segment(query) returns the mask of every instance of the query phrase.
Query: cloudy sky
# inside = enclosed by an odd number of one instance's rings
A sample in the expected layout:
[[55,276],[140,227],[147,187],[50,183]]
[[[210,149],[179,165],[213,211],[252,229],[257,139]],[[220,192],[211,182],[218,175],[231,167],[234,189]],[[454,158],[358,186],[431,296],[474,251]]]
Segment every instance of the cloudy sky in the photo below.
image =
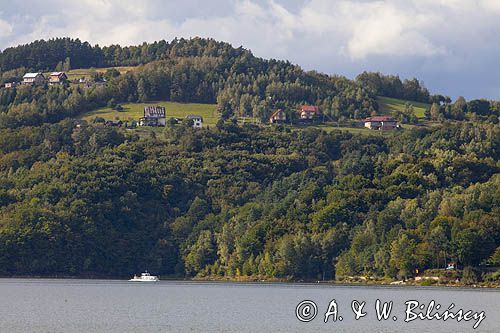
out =
[[341,74],[352,78],[362,71],[380,71],[384,73],[397,74],[404,78],[417,77],[433,92],[446,94],[455,97],[462,95],[468,98],[486,97],[500,100],[500,0],[240,0],[185,0],[181,1],[161,0],[0,0],[0,49],[44,38],[70,36],[101,45],[116,43],[127,45],[163,39],[170,40],[176,37],[211,37],[251,49],[255,55],[266,58],[288,59],[308,70],[314,69],[331,74]]

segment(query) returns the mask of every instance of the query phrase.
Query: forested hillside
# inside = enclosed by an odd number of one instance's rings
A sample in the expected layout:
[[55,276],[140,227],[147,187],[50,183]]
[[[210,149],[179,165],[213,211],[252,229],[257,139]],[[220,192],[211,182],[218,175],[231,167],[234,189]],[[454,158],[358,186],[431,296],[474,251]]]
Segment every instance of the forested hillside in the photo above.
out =
[[[0,55],[0,82],[19,81],[26,71],[47,71],[77,68],[138,65],[136,70],[121,75],[118,71],[112,69],[103,75],[95,72],[95,81],[107,79],[107,85],[85,89],[80,85],[70,85],[59,87],[38,87],[22,86],[15,89],[0,89],[0,127],[14,128],[21,126],[53,122],[107,105],[128,102],[162,101],[208,103],[216,103],[223,118],[252,116],[267,121],[267,117],[277,108],[285,109],[291,119],[296,118],[296,107],[305,104],[318,105],[323,113],[331,120],[361,119],[377,113],[379,108],[376,97],[380,95],[434,104],[426,118],[437,120],[451,119],[460,120],[493,116],[498,118],[500,107],[498,103],[484,100],[466,101],[462,98],[453,103],[450,98],[440,95],[430,95],[417,79],[401,81],[398,76],[385,76],[379,73],[363,73],[354,80],[312,72],[307,72],[287,61],[267,60],[255,57],[250,51],[210,39],[176,39],[169,43],[164,41],[133,47],[112,46],[103,48],[67,38],[44,41],[37,41],[30,44],[4,50]],[[403,118],[412,117],[405,114]]]
[[[20,96],[16,96],[15,91],[4,92],[0,98],[1,104],[5,106],[16,105],[13,118],[21,117],[26,113],[48,114],[39,121],[52,121],[51,114],[61,117],[105,105],[112,99],[116,102],[127,102],[158,100],[181,102],[218,103],[220,111],[225,118],[237,115],[266,118],[275,107],[294,107],[304,103],[322,105],[338,117],[342,115],[348,118],[367,116],[377,108],[375,97],[364,90],[362,86],[342,77],[333,77],[313,72],[306,73],[301,68],[286,61],[266,60],[254,57],[250,51],[212,40],[195,38],[191,40],[177,40],[124,48],[115,46],[105,48],[95,47],[69,39],[58,39],[45,42],[40,41],[27,45],[5,50],[0,56],[0,64],[4,81],[21,76],[19,68],[40,71],[55,69],[59,63],[82,67],[124,65],[145,65],[138,71],[119,76],[113,71],[107,78],[111,81],[105,88],[83,91],[77,87],[24,92],[24,87],[18,88]],[[29,121],[8,118],[0,121],[0,126],[18,126],[12,123],[29,124]],[[61,108],[62,100],[69,100],[76,103]],[[59,109],[50,111],[53,98]]]
[[[442,95],[432,95],[416,80],[402,81],[397,77],[365,72],[355,80],[306,71],[288,62],[256,58],[250,51],[207,39],[177,40],[132,47],[97,47],[76,40],[55,39],[4,50],[0,55],[1,80],[19,79],[25,70],[44,71],[63,66],[91,67],[137,65],[136,70],[121,74],[112,69],[93,78],[106,84],[85,86],[74,83],[57,86],[42,85],[0,89],[0,275],[70,275],[127,276],[146,269],[162,275],[312,279],[339,279],[346,276],[368,275],[407,278],[424,269],[443,268],[449,261],[483,270],[477,279],[499,280],[500,274],[487,270],[500,264],[500,149],[499,102],[459,99],[454,102]],[[425,117],[434,122],[432,126],[396,131],[391,136],[369,135],[286,126],[237,126],[236,117],[250,115],[263,119],[280,106],[292,115],[296,107],[306,103],[318,105],[332,120],[357,119],[378,113],[377,94],[431,103]],[[74,117],[103,106],[156,100],[179,102],[216,103],[222,117],[215,127],[194,130],[185,122],[140,135],[136,130],[75,122]],[[412,112],[410,106],[401,113]]]
[[98,127],[75,128],[70,120],[58,124],[15,130],[2,130],[0,200],[0,271],[4,274],[93,274],[126,275],[146,268],[162,274],[197,275],[259,275],[265,277],[332,278],[336,275],[376,274],[392,276],[411,275],[414,269],[442,267],[444,258],[475,266],[488,261],[500,244],[499,177],[500,130],[498,126],[465,124],[404,133],[393,138],[362,137],[340,132],[260,130],[227,125],[214,130],[195,131],[183,126],[168,129],[161,137],[142,139],[120,130]]

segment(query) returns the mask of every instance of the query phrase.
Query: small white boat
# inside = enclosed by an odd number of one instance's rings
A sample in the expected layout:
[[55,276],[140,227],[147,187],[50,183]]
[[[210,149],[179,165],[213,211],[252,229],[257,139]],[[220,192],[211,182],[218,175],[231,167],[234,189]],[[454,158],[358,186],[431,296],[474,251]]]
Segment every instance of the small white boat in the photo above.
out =
[[134,275],[134,277],[128,281],[137,282],[155,282],[160,281],[158,277],[159,276],[152,275],[148,272],[146,270],[146,272],[141,274],[141,276]]

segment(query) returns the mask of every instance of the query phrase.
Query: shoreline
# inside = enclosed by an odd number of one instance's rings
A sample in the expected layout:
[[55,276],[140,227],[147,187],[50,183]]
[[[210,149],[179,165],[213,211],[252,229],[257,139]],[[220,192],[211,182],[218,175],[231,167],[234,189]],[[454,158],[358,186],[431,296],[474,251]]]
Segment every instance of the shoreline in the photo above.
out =
[[298,280],[276,279],[261,279],[244,277],[240,278],[204,277],[195,277],[189,281],[212,282],[250,283],[264,283],[273,284],[271,283],[291,284],[337,286],[373,286],[396,287],[402,288],[407,287],[421,287],[430,288],[434,287],[441,288],[451,288],[474,289],[500,289],[500,284],[487,283],[483,282],[469,285],[458,283],[440,283],[424,284],[414,281],[416,280],[400,281],[381,280],[351,281],[344,281],[328,280],[322,281],[316,280]]
[[[294,285],[308,285],[348,287],[391,287],[404,289],[406,287],[414,288],[419,287],[426,288],[469,289],[489,289],[496,290],[500,289],[500,284],[483,283],[485,282],[470,285],[455,283],[443,283],[423,284],[410,280],[405,282],[399,281],[373,281],[371,280],[363,282],[355,281],[336,281],[332,280],[324,281],[305,280],[273,279],[264,279],[244,277],[236,278],[212,277],[203,277],[185,278],[170,276],[160,277],[160,282],[165,281],[175,282],[212,283],[256,284],[269,285],[273,284]],[[7,276],[1,275],[0,281],[9,279],[28,280],[86,280],[90,281],[95,280],[128,282],[129,277],[113,276],[86,275],[78,276],[50,275],[43,276],[39,275]]]

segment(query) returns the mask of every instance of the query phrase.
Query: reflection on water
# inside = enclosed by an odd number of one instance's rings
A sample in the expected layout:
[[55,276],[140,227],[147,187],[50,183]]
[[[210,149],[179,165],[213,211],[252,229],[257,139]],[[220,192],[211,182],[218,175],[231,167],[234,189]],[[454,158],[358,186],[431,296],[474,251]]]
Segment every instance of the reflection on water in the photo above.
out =
[[[133,283],[118,281],[84,280],[44,280],[0,279],[0,332],[206,332],[433,332],[470,332],[476,320],[467,322],[426,320],[416,320],[405,324],[405,301],[414,300],[426,306],[433,300],[445,310],[455,303],[454,311],[460,309],[486,312],[486,318],[475,332],[497,332],[500,325],[500,292],[493,290],[364,286],[358,287],[344,286],[282,284],[252,284],[183,282]],[[303,300],[313,301],[317,309],[317,316],[311,322],[301,322],[296,317],[296,307]],[[382,303],[393,301],[393,308],[387,320],[377,321],[375,306],[377,299]],[[322,321],[332,299],[337,307],[337,318],[343,318],[333,323],[331,315],[327,324]],[[351,305],[354,300],[358,301],[356,306],[366,302],[362,309],[367,315],[355,321]]]

